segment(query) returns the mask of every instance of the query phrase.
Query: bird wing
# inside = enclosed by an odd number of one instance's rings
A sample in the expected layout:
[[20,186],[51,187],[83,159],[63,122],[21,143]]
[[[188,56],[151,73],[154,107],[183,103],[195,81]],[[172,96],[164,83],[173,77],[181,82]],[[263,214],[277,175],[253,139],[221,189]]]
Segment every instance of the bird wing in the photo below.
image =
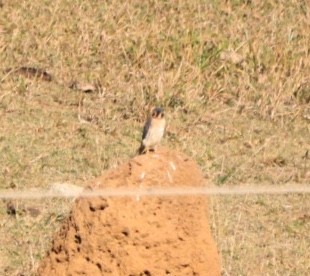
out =
[[150,127],[152,118],[148,118],[145,124],[143,129],[142,140],[146,138],[148,132]]

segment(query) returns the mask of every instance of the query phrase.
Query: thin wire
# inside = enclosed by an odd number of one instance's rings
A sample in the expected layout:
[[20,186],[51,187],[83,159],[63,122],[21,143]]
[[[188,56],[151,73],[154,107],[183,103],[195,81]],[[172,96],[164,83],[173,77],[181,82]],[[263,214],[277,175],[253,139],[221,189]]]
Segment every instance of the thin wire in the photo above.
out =
[[48,190],[39,189],[17,190],[0,190],[0,199],[34,199],[57,198],[71,198],[82,197],[86,198],[97,197],[133,197],[137,198],[142,197],[151,197],[184,196],[204,196],[208,195],[213,196],[218,195],[222,196],[245,195],[272,195],[295,194],[310,194],[310,185],[282,185],[280,186],[245,186],[223,187],[159,187],[147,188],[143,187],[139,188],[105,188],[90,190],[91,189],[79,190],[75,189],[63,191],[56,191],[52,189]]

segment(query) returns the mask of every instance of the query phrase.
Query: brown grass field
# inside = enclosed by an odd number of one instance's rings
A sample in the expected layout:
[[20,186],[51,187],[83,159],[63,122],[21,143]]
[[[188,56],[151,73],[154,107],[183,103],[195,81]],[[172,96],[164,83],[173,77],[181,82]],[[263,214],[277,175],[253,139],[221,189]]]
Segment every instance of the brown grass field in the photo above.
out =
[[[55,182],[67,182],[83,186],[109,168],[114,167],[135,155],[139,142],[143,123],[151,107],[159,105],[165,108],[169,126],[163,144],[167,147],[184,152],[196,160],[208,181],[216,185],[231,185],[252,184],[257,185],[310,184],[310,5],[305,1],[288,0],[242,1],[195,0],[173,1],[84,1],[80,0],[32,1],[2,0],[0,4],[0,189],[26,189],[32,187],[44,188]],[[211,227],[220,252],[223,264],[222,275],[310,275],[310,195],[218,196],[210,198]],[[30,201],[15,201],[16,215],[7,215],[7,202],[0,201],[0,275],[32,275],[50,244],[52,235],[68,212],[72,201],[57,199]],[[8,69],[26,66],[44,69],[54,78],[51,82],[36,78],[31,78]],[[90,84],[95,90],[87,93],[77,88]],[[30,212],[28,208],[36,208],[40,213]]]

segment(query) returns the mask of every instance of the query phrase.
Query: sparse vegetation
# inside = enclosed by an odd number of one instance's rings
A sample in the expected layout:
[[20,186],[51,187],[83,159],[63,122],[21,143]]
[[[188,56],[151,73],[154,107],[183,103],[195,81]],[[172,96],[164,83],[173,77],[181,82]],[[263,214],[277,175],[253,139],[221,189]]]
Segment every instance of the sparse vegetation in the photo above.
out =
[[[244,183],[274,185],[288,183],[308,184],[310,180],[309,158],[310,142],[310,7],[306,1],[219,1],[215,0],[149,1],[29,1],[0,1],[0,58],[1,62],[0,85],[0,189],[14,188],[45,187],[54,182],[68,182],[83,185],[106,170],[133,156],[139,144],[143,121],[152,106],[159,105],[165,108],[169,123],[164,145],[185,152],[198,162],[209,182],[219,185],[232,185]],[[212,226],[223,258],[223,275],[306,275],[309,270],[309,196],[292,195],[274,198],[269,196],[232,198],[214,197],[211,201]],[[52,234],[71,202],[66,201],[18,202],[18,204],[39,204],[42,214],[34,219],[22,212],[13,218],[6,214],[6,202],[0,203],[0,275],[31,275],[48,246]],[[52,82],[27,77],[5,71],[19,66],[28,66],[46,69],[53,77]],[[91,84],[98,89],[90,94],[69,87],[74,82]]]

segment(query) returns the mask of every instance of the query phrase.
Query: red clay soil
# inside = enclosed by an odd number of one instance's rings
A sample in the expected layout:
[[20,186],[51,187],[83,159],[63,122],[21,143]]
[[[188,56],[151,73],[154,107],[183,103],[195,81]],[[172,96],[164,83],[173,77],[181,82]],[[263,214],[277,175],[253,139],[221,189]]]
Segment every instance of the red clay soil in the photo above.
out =
[[[109,275],[132,276],[190,275],[211,276],[220,275],[220,263],[217,250],[209,230],[207,203],[206,197],[198,196],[168,196],[170,197],[112,198],[78,198],[70,214],[55,237],[51,249],[41,263],[37,275]],[[101,187],[170,187],[201,186],[205,185],[201,172],[194,162],[182,154],[162,149],[154,153],[138,156],[114,170],[110,170],[92,184],[92,188]]]

